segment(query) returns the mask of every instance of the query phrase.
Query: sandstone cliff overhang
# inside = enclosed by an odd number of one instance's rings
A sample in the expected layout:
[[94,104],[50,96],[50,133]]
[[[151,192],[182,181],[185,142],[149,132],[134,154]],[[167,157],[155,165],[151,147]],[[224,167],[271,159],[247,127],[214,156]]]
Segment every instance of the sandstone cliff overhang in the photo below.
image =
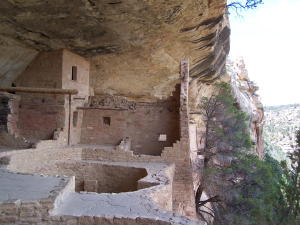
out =
[[[188,0],[148,1],[130,0],[126,1],[104,0],[77,0],[73,1],[61,0],[44,1],[40,0],[2,0],[0,6],[0,86],[8,86],[22,72],[38,51],[46,51],[64,48],[69,49],[85,57],[89,57],[91,62],[91,84],[96,91],[112,94],[117,93],[129,96],[163,98],[170,95],[175,84],[178,80],[178,62],[184,58],[190,58],[192,79],[200,79],[206,81],[210,81],[221,75],[224,68],[226,56],[229,50],[229,38],[230,31],[225,14],[226,0],[205,1]],[[132,84],[127,84],[129,79]]]

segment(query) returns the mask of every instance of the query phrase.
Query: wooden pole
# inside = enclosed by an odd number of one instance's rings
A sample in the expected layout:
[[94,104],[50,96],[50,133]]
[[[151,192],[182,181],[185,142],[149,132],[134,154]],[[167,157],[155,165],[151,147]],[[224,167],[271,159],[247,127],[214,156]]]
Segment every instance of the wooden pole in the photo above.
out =
[[69,107],[68,111],[69,111],[68,128],[68,145],[70,145],[71,139],[71,94],[69,94],[69,100],[68,98]]
[[78,94],[78,90],[74,89],[65,89],[47,88],[41,88],[23,87],[15,87],[1,88],[0,86],[0,91],[7,92],[17,92],[32,93],[49,94],[70,95],[74,95]]

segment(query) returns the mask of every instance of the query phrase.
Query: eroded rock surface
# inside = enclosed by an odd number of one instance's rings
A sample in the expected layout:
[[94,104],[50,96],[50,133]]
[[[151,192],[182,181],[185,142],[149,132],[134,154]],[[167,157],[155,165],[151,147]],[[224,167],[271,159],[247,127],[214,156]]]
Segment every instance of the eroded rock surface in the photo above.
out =
[[[0,66],[1,86],[9,85],[28,64],[37,51],[45,51],[63,48],[67,48],[91,59],[91,85],[98,93],[119,94],[143,99],[164,98],[170,95],[178,81],[178,62],[184,58],[190,59],[191,67],[191,75],[193,79],[212,80],[219,76],[224,68],[226,56],[229,50],[229,27],[224,15],[226,2],[222,0],[209,1],[205,0],[200,1],[192,0],[181,1],[177,0],[143,1],[136,0],[122,1],[107,0],[103,1],[93,0],[78,0],[70,2],[66,0],[56,0],[50,1],[32,0],[28,1],[18,0],[2,0],[0,4],[0,43],[2,62]],[[11,68],[13,64],[15,69],[8,72],[6,68]],[[4,54],[7,50],[10,54]]]
[[233,91],[240,108],[249,115],[250,119],[250,124],[251,134],[252,140],[255,145],[256,150],[256,154],[261,158],[263,157],[264,153],[263,136],[262,136],[264,120],[264,111],[263,106],[257,93],[256,92],[259,88],[254,82],[249,79],[248,72],[245,65],[244,60],[241,58],[233,62],[228,62],[228,71],[230,75],[231,79],[231,84],[233,88]]

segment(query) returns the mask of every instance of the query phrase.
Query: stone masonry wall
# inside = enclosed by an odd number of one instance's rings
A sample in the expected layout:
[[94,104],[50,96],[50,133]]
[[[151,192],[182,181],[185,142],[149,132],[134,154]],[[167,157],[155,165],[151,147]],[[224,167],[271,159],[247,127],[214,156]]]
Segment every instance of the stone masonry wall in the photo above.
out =
[[[81,140],[82,144],[115,145],[119,144],[122,139],[126,137],[130,137],[132,150],[137,154],[156,155],[160,155],[164,147],[170,146],[179,139],[179,128],[178,97],[175,96],[165,101],[153,102],[128,102],[122,98],[121,103],[117,104],[109,103],[110,101],[117,102],[119,97],[111,96],[92,97],[89,107],[83,109],[83,122]],[[166,140],[159,140],[160,135],[166,135]]]
[[12,153],[2,154],[1,155],[10,157],[10,162],[8,169],[15,171],[39,173],[44,172],[46,167],[51,168],[54,164],[51,160],[69,159],[110,161],[133,162],[161,162],[175,164],[175,175],[172,188],[173,210],[183,215],[194,217],[195,213],[194,197],[191,166],[190,162],[189,129],[189,121],[187,104],[188,100],[188,85],[189,81],[188,76],[188,67],[187,62],[183,62],[182,65],[181,88],[180,99],[180,141],[175,142],[173,146],[165,147],[161,155],[162,156],[140,155],[136,155],[131,151],[125,151],[120,149],[112,150],[93,149],[87,148],[83,149],[77,148],[29,150],[16,152]]
[[180,142],[178,147],[173,150],[177,150],[176,155],[177,159],[173,159],[176,163],[173,190],[173,195],[177,197],[173,202],[173,206],[174,210],[182,214],[187,215],[192,217],[196,215],[195,206],[195,196],[194,192],[193,183],[192,171],[190,146],[189,135],[189,111],[188,104],[189,82],[189,63],[187,60],[181,61],[181,69],[180,104]]
[[43,149],[39,150],[33,149],[28,149],[26,150],[11,151],[0,153],[0,158],[5,157],[9,158],[10,162],[7,169],[11,170],[10,171],[26,173],[40,173],[45,167],[49,167],[49,165],[53,165],[54,161],[62,159],[67,160],[81,160],[81,149]]
[[[20,136],[24,137],[30,141],[35,143],[39,140],[50,139],[53,137],[54,131],[58,128],[62,129],[64,126],[65,113],[63,96],[59,96],[50,94],[39,94],[17,93],[21,97],[19,109],[19,117],[18,128],[20,132]],[[15,82],[16,87],[56,88],[62,88],[62,82],[61,78],[62,74],[62,51],[55,51],[51,52],[40,52]]]
[[18,111],[19,105],[19,100],[18,96],[12,94],[4,93],[0,93],[0,131],[8,132],[9,134],[16,135],[18,134],[17,124],[18,120],[18,116],[19,110]]
[[34,201],[36,202],[20,203],[0,203],[0,225],[9,225],[13,224],[18,225],[34,225],[38,224],[43,225],[88,225],[86,224],[93,225],[110,225],[114,224],[131,225],[144,225],[148,224],[163,225],[170,225],[175,223],[165,221],[161,221],[160,219],[148,218],[141,218],[139,217],[135,218],[117,217],[109,218],[101,217],[79,216],[50,216],[49,214],[53,207],[53,203],[45,201]]
[[85,104],[89,95],[89,62],[82,57],[66,50],[59,50],[50,52],[40,52],[37,56],[15,82],[16,87],[50,88],[77,89],[79,93],[71,97],[71,104],[69,104],[70,100],[69,96],[49,94],[39,94],[17,93],[22,98],[19,106],[20,116],[18,124],[19,134],[32,142],[36,143],[41,140],[55,139],[54,134],[58,129],[60,132],[60,140],[53,143],[46,142],[52,146],[66,144],[70,141],[70,144],[77,144],[80,138],[82,117],[82,112],[77,112],[76,108]]
[[1,94],[0,92],[0,148],[7,149],[12,149],[27,148],[31,145],[28,141],[23,138],[20,137],[20,133],[18,128],[19,112],[19,105],[20,99],[18,95],[7,93],[2,92]]
[[180,141],[178,141],[169,147],[165,147],[160,157],[147,155],[134,155],[132,151],[111,150],[91,149],[83,149],[82,154],[82,159],[91,160],[99,160],[103,161],[107,160],[116,161],[139,162],[160,162],[175,163],[175,175],[173,183],[173,210],[187,216],[195,217],[195,199],[192,176],[192,169],[190,157],[189,132],[188,102],[188,85],[189,81],[188,70],[188,64],[185,60],[182,65],[181,87],[180,100],[180,128],[181,136]]
[[64,102],[61,95],[59,99],[50,97],[47,95],[39,94],[34,96],[22,94],[20,103],[19,108],[19,114],[18,127],[20,136],[24,137],[32,142],[36,143],[38,140],[52,139],[55,131],[58,129],[64,129],[65,111]]
[[74,191],[75,183],[74,177],[61,181],[55,188],[47,197],[35,200],[25,200],[17,199],[19,200],[14,199],[3,202],[0,202],[0,225],[17,224],[19,225],[24,224],[28,225],[39,224],[52,224],[51,221],[60,221],[60,217],[51,217],[50,214],[54,207],[57,202],[61,200],[66,193]]

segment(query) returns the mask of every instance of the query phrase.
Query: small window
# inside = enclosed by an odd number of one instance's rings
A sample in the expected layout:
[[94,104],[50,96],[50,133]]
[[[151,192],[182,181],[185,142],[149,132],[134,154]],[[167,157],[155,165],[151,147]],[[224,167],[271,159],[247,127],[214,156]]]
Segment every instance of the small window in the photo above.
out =
[[77,67],[76,66],[72,66],[72,79],[73,81],[77,81]]
[[109,117],[103,117],[103,124],[109,126],[110,126],[111,122],[111,118]]
[[167,141],[167,135],[165,134],[160,134],[158,140],[158,141],[163,142]]
[[78,113],[79,112],[75,111],[73,113],[73,127],[76,127],[77,125],[78,117]]

